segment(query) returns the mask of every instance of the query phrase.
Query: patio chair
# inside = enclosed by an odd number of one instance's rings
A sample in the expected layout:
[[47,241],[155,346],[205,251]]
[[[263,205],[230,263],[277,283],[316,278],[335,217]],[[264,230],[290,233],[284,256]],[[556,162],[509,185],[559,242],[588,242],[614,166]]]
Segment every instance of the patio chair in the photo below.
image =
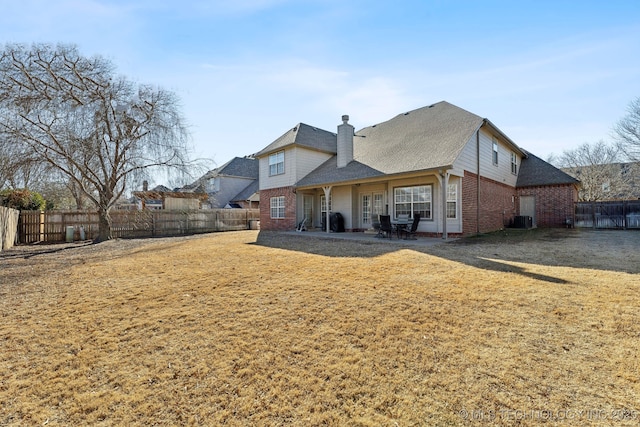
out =
[[379,216],[380,224],[380,232],[382,233],[383,237],[387,237],[392,238],[393,230],[394,232],[393,227],[391,223],[390,215],[381,215]]
[[403,231],[402,231],[405,235],[405,240],[409,240],[409,236],[413,236],[412,240],[416,240],[417,229],[420,221],[420,214],[416,213],[414,213],[413,221],[410,228],[405,227]]
[[376,233],[375,237],[384,237],[380,227],[380,222],[378,221],[374,221],[372,225],[373,229],[377,232]]
[[306,225],[307,217],[305,216],[301,222],[298,225],[296,229],[297,232],[307,231]]

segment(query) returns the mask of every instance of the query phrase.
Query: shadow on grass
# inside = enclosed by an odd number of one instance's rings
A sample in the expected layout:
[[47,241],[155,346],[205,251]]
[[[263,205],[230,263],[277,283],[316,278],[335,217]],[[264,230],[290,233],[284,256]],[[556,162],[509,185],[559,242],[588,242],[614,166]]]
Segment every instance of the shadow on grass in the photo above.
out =
[[346,238],[334,237],[329,237],[325,234],[315,233],[298,233],[294,234],[284,232],[260,231],[257,238],[256,242],[251,244],[272,248],[302,252],[310,254],[332,257],[347,257],[368,258],[375,257],[394,252],[403,249],[407,247],[401,245],[379,240],[372,237],[371,241],[361,240],[351,240]]
[[33,245],[27,246],[18,246],[11,248],[14,250],[11,250],[0,252],[0,260],[5,259],[13,259],[17,258],[30,259],[42,255],[53,254],[76,249],[94,244],[90,241],[85,242],[69,244],[62,243],[54,245],[49,244],[41,248]]
[[524,268],[495,260],[478,257],[478,262],[473,264],[473,266],[487,270],[499,272],[506,272],[518,274],[522,276],[542,281],[559,284],[568,284],[568,281],[556,277],[539,274],[526,271]]
[[367,240],[355,240],[347,238],[316,236],[312,234],[296,234],[273,232],[260,232],[255,244],[267,247],[296,251],[331,257],[351,257],[370,258],[402,250],[412,250],[486,270],[501,272],[510,272],[551,283],[564,284],[569,283],[561,278],[533,273],[508,263],[513,262],[549,266],[583,268],[622,272],[633,274],[640,273],[640,235],[633,231],[608,232],[604,231],[586,231],[571,229],[535,229],[533,230],[503,230],[498,232],[460,239],[455,241],[428,246],[412,245],[375,239]]

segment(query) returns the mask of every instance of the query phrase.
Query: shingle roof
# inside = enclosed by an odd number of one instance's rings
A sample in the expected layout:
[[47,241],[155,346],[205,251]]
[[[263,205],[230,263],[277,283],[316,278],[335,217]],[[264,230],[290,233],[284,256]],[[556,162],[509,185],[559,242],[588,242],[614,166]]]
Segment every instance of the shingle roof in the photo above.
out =
[[251,196],[259,191],[259,182],[257,179],[253,181],[239,193],[229,201],[243,201],[248,200]]
[[427,170],[452,165],[473,134],[483,123],[483,118],[443,101],[432,105],[401,114],[386,122],[365,128],[357,132],[354,141],[354,159],[386,174],[392,174],[413,171]]
[[300,123],[285,133],[258,153],[255,155],[258,157],[274,152],[290,145],[297,145],[316,150],[332,153],[336,153],[337,140],[335,133],[330,132],[301,123]]
[[579,184],[579,180],[572,177],[566,173],[543,160],[528,152],[527,157],[522,159],[516,185],[516,187],[525,187],[551,185],[572,184]]
[[354,160],[349,163],[344,167],[337,168],[337,156],[333,156],[309,174],[301,179],[296,185],[300,187],[332,183],[337,183],[376,177],[385,175],[384,173]]
[[388,121],[362,129],[354,135],[354,160],[343,168],[338,168],[335,156],[326,162],[297,183],[298,186],[308,186],[368,178],[378,176],[441,168],[452,165],[470,138],[483,123],[483,118],[444,101],[399,115]]
[[206,173],[203,178],[206,179],[222,175],[227,176],[240,177],[253,178],[257,179],[259,174],[258,169],[258,160],[252,157],[236,157],[221,166]]
[[[500,134],[513,149],[530,157],[522,159],[517,186],[551,185],[557,184],[578,183],[575,179],[551,165],[521,149],[488,120],[460,108],[445,101],[437,103],[401,114],[388,121],[365,128],[355,133],[354,140],[354,160],[342,168],[337,168],[337,159],[335,155],[295,184],[300,187],[323,185],[359,180],[381,176],[447,168],[452,166],[476,131],[485,124]],[[256,155],[262,156],[292,144],[296,144],[336,154],[336,134],[311,127],[302,123],[286,133]]]

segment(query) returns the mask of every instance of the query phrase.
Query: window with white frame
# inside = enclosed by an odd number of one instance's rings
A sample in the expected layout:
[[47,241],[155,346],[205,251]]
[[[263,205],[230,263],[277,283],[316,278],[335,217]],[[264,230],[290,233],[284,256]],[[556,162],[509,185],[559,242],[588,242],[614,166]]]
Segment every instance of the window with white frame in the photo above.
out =
[[280,151],[270,155],[269,158],[269,175],[272,176],[277,175],[284,174],[284,151]]
[[496,138],[494,136],[492,139],[492,160],[494,165],[498,165],[498,142]]
[[372,217],[374,221],[378,221],[380,215],[384,214],[384,210],[383,195],[382,193],[374,193],[373,196]]
[[515,175],[516,173],[517,175],[517,156],[515,152],[511,152],[511,173]]
[[285,218],[285,196],[279,196],[275,197],[270,197],[270,206],[271,218]]
[[362,196],[362,222],[365,223],[369,223],[371,220],[371,197],[373,197],[369,194],[365,194],[363,195]]
[[447,187],[446,211],[446,217],[449,219],[453,219],[457,218],[457,184],[448,184]]
[[403,214],[408,214],[411,219],[414,213],[419,213],[422,219],[432,219],[432,185],[420,185],[422,186],[400,187],[394,188],[394,211],[396,216]]

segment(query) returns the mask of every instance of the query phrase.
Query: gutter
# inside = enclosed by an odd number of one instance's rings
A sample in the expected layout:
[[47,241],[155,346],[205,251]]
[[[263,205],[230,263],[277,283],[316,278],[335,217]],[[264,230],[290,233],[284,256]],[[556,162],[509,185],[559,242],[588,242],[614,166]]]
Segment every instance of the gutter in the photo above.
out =
[[340,181],[335,181],[321,182],[299,186],[295,184],[296,188],[300,190],[307,190],[320,188],[327,185],[334,186],[353,185],[358,184],[377,183],[394,179],[410,178],[417,176],[422,176],[426,174],[438,174],[443,170],[450,170],[454,167],[451,165],[445,165],[416,171],[411,171],[388,174],[382,173],[379,175],[363,178],[357,178]]

